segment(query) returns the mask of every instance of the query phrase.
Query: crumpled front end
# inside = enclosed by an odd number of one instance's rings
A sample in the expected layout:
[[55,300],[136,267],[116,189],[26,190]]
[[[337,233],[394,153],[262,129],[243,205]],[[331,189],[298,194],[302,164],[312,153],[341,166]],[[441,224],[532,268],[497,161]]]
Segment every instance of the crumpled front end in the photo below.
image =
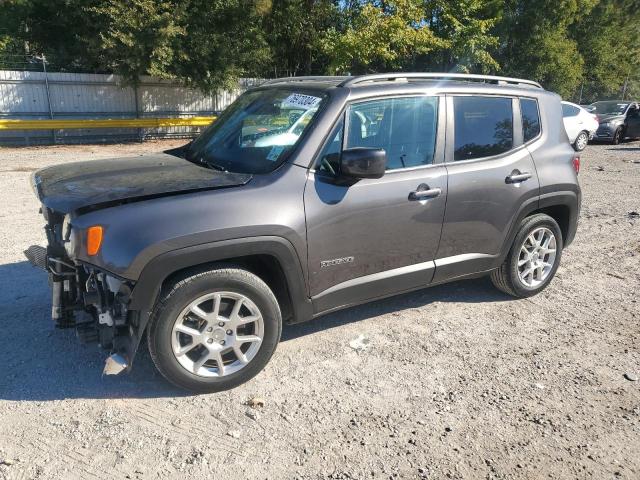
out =
[[74,232],[68,216],[42,206],[42,212],[46,221],[45,230],[47,238],[47,247],[31,246],[25,252],[27,259],[35,266],[48,272],[52,295],[52,318],[57,328],[74,328],[80,340],[87,343],[96,342],[113,353],[105,367],[105,374],[119,373],[130,366],[138,341],[135,328],[137,316],[135,312],[129,312],[127,307],[133,285],[130,281],[118,277],[93,265],[75,260],[73,252],[79,236],[82,232]]

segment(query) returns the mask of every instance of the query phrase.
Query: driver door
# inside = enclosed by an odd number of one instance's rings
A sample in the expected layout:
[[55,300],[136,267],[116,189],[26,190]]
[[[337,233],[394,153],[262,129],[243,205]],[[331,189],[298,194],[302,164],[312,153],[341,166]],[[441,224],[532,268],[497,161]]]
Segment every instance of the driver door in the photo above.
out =
[[637,104],[634,106],[630,107],[626,122],[627,123],[626,130],[626,137],[636,138],[640,137],[640,109]]
[[[447,175],[443,162],[444,119],[438,114],[445,111],[443,98],[419,96],[369,100],[352,104],[333,130],[308,177],[304,197],[307,226],[309,281],[315,311],[319,312],[421,287],[430,283],[434,273],[434,260],[439,244],[447,192]],[[380,179],[362,179],[351,184],[340,179],[340,151],[354,147],[384,148],[387,154],[387,171]]]

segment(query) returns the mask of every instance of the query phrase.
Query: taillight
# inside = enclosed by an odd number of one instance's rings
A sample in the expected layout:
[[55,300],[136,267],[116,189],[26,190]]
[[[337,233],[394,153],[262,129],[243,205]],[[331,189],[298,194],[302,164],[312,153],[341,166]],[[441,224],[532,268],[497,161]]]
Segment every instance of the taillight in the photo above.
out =
[[100,248],[103,236],[103,227],[99,225],[95,225],[87,228],[87,234],[86,243],[87,253],[89,256],[93,256],[97,254]]
[[580,170],[580,158],[579,156],[575,156],[572,160],[572,164],[576,174],[578,174]]
[[599,123],[599,119],[598,115],[592,114],[593,118]]

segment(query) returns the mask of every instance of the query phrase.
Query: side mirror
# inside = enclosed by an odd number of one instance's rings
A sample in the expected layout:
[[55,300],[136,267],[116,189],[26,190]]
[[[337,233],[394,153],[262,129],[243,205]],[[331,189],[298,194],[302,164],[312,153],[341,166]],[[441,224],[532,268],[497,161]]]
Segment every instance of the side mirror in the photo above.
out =
[[387,160],[385,150],[376,148],[365,148],[359,147],[347,149],[342,151],[341,160],[341,175],[347,177],[355,179],[376,178],[380,178],[385,174]]

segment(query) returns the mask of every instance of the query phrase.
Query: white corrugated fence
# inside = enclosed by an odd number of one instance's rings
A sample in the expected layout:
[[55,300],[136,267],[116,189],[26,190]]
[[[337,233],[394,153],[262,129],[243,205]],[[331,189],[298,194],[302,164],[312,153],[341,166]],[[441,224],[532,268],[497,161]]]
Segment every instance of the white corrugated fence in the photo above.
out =
[[[208,95],[172,81],[144,76],[137,88],[123,86],[121,77],[115,75],[97,74],[51,73],[24,71],[0,71],[0,120],[17,119],[117,119],[171,117],[211,116],[224,109],[245,89],[260,83],[260,79],[241,79],[237,89]],[[153,137],[189,136],[198,131],[200,127],[168,127],[152,129],[112,128],[106,129],[81,129],[46,131],[0,131],[0,144],[75,143],[97,141],[112,141]]]

